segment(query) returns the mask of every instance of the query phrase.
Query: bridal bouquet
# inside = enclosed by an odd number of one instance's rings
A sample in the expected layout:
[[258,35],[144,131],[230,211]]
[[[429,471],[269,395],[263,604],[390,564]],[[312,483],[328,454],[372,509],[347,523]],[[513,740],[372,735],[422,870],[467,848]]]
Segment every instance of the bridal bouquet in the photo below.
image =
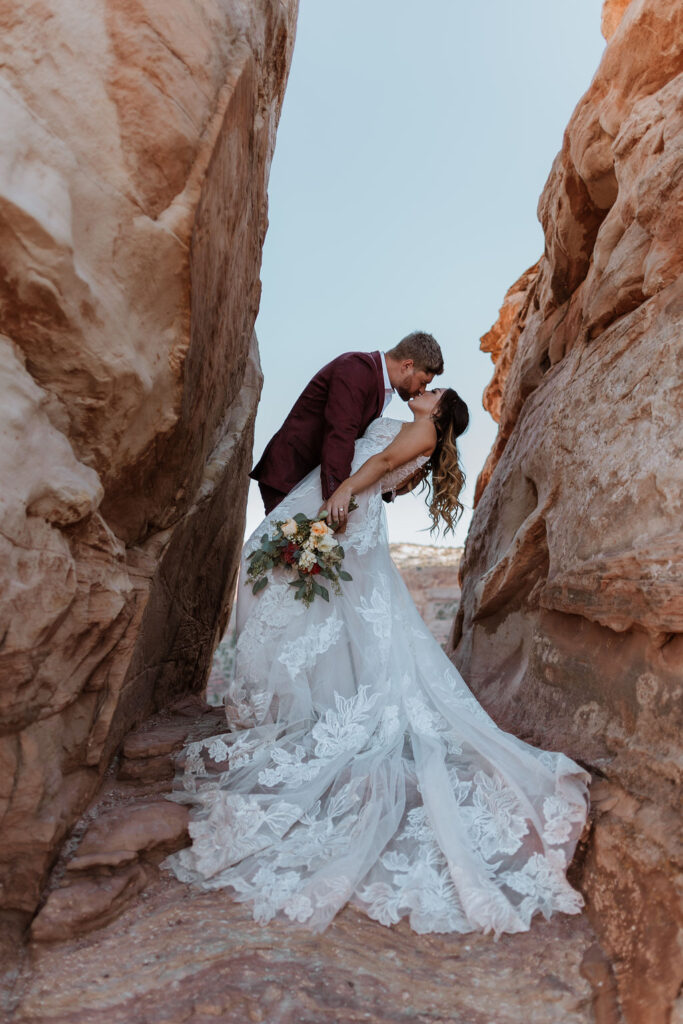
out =
[[[317,519],[311,519],[301,512],[284,521],[276,521],[274,535],[270,538],[266,533],[261,537],[260,546],[247,557],[250,563],[246,574],[253,581],[252,592],[256,595],[268,585],[270,572],[276,567],[289,568],[297,574],[289,585],[296,588],[295,597],[309,607],[316,595],[329,601],[329,591],[320,581],[320,577],[329,580],[336,594],[341,594],[340,581],[350,581],[353,577],[341,567],[345,551],[335,538],[334,531],[335,524],[326,524],[327,512],[323,512]],[[357,503],[352,499],[349,512],[358,507]]]

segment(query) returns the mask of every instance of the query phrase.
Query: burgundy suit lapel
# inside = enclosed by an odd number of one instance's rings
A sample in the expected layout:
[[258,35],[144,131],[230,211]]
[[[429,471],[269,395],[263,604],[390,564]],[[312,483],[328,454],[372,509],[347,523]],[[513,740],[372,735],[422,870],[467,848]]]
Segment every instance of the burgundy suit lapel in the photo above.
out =
[[380,351],[370,353],[377,370],[377,407],[374,419],[380,416],[383,410],[385,393],[384,376]]

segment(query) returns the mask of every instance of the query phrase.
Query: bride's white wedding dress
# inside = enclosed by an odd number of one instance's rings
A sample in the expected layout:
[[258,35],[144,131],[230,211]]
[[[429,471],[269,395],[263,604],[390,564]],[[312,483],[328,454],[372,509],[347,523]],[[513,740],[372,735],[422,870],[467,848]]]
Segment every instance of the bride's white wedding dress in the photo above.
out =
[[[288,571],[276,570],[267,588],[254,597],[244,574],[245,560],[274,522],[299,512],[314,515],[322,505],[319,470],[312,471],[259,526],[244,547],[238,597],[235,681],[226,697],[227,732],[186,745],[169,799],[191,804],[190,833],[193,845],[169,856],[161,864],[182,880],[206,889],[232,887],[234,899],[250,902],[257,921],[281,916],[320,931],[348,901],[387,926],[407,915],[415,932],[525,931],[534,913],[579,912],[584,902],[564,876],[587,815],[589,773],[562,753],[540,750],[497,728],[425,626],[390,556],[382,494],[425,460],[420,458],[361,494],[343,540],[346,568],[354,577],[328,602],[317,596],[309,609],[295,599]],[[403,424],[380,417],[356,443],[353,470],[386,446]]]

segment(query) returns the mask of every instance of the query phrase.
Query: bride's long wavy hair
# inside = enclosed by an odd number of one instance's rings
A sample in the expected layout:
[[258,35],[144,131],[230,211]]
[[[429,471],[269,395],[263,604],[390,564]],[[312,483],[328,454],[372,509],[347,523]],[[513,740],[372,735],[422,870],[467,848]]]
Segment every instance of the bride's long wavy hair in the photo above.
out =
[[437,530],[440,524],[444,524],[444,534],[453,531],[465,508],[459,497],[465,482],[465,474],[460,462],[456,439],[467,429],[469,422],[468,406],[453,388],[446,388],[442,394],[432,416],[437,431],[437,444],[425,467],[425,480],[428,490],[427,500],[429,513],[432,520],[431,532]]

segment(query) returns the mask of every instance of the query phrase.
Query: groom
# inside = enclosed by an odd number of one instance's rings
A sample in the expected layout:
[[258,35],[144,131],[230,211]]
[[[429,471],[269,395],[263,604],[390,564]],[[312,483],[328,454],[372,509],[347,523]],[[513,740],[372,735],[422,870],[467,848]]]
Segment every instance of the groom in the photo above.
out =
[[382,414],[395,390],[404,401],[423,393],[435,375],[443,373],[443,359],[440,347],[432,335],[413,331],[387,352],[350,352],[342,354],[322,368],[303,390],[281,427],[267,445],[261,458],[249,475],[258,482],[266,513],[270,513],[308,472],[320,464],[322,493],[325,502],[350,472],[355,443],[371,422]]

